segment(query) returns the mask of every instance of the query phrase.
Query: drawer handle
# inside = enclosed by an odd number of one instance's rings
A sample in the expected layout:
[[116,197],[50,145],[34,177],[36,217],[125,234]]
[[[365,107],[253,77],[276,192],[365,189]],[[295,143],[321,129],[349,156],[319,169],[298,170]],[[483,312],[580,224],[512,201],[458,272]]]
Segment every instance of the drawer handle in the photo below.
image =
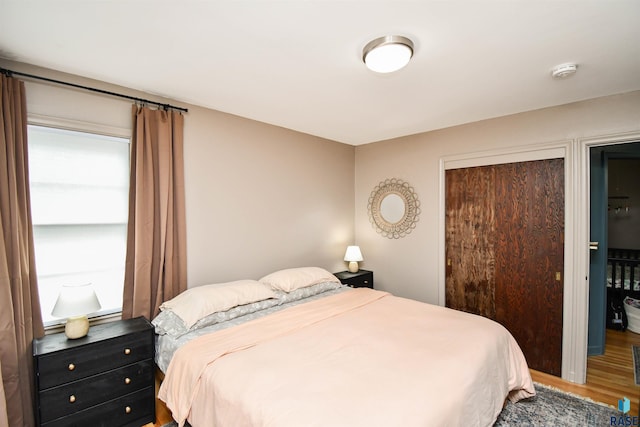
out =
[[131,383],[131,379],[127,377],[126,377],[124,381],[127,385]]
[[128,414],[130,414],[132,410],[131,407],[127,406],[125,409],[125,413]]
[[131,354],[131,349],[127,348],[124,350],[124,354],[127,355]]
[[69,402],[72,403],[73,403],[77,400],[76,399],[75,395],[71,395],[69,398]]
[[73,371],[75,369],[75,365],[72,363],[71,362],[68,366],[68,370],[71,371]]

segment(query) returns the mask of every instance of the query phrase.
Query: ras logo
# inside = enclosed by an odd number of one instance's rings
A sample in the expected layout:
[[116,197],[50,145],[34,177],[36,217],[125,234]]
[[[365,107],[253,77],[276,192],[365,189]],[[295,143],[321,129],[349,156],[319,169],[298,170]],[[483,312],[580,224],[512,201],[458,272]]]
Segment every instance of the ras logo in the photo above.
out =
[[610,417],[610,426],[640,426],[639,419],[637,416],[631,416],[627,415],[630,410],[630,400],[626,397],[624,397],[618,401],[618,410],[623,414],[618,417]]

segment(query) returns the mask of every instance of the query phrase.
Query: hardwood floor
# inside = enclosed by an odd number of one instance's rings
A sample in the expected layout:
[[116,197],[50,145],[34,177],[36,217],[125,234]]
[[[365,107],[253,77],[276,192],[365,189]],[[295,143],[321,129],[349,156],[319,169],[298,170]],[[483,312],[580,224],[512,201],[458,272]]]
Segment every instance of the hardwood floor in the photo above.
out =
[[613,406],[617,408],[618,400],[624,397],[630,398],[631,404],[630,415],[638,415],[639,407],[640,386],[635,385],[632,350],[632,345],[640,345],[640,335],[629,331],[624,332],[611,330],[607,330],[605,354],[600,356],[590,356],[587,361],[587,382],[583,385],[575,384],[550,375],[532,370],[532,376],[534,381],[560,389],[564,391],[576,394]]
[[[631,402],[630,415],[637,415],[639,411],[640,386],[635,385],[633,368],[632,345],[640,345],[640,335],[629,331],[624,332],[607,330],[606,335],[606,345],[605,354],[601,356],[592,356],[587,359],[587,383],[583,385],[568,382],[551,375],[533,370],[531,370],[533,380],[537,382],[557,388],[570,393],[576,394],[613,406],[617,408],[618,400],[627,396]],[[160,427],[172,420],[170,413],[161,402],[157,400],[156,407],[156,424],[148,424],[143,427]]]
[[[156,420],[155,424],[151,423],[145,425],[142,427],[159,427],[165,425],[173,420],[171,413],[167,408],[162,401],[156,398]],[[156,397],[158,394],[158,389],[162,379],[163,375],[159,369],[156,369],[155,381],[156,383]]]

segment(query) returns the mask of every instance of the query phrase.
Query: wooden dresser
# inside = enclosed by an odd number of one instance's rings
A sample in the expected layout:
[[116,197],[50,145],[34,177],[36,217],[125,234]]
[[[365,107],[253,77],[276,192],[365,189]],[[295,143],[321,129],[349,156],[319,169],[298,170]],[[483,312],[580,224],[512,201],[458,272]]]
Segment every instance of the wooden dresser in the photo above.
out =
[[70,340],[62,333],[48,335],[33,341],[33,348],[36,394],[36,418],[38,425],[50,427],[120,426],[137,427],[155,421],[154,356],[155,351],[153,327],[144,317],[107,323],[91,327],[87,336],[76,340]]
[[373,276],[373,272],[368,270],[364,270],[360,269],[357,273],[352,273],[348,271],[344,271],[340,272],[334,274],[342,283],[351,287],[367,287],[373,289],[374,287]]

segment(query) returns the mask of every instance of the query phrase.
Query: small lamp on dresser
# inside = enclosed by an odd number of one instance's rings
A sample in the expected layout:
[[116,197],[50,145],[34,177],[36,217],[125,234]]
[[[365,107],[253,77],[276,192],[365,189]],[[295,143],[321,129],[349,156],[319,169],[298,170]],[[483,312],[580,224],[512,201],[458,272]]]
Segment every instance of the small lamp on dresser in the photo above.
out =
[[63,285],[61,289],[51,314],[56,317],[67,318],[65,326],[65,335],[70,339],[77,339],[86,336],[89,330],[88,314],[98,311],[101,307],[94,289],[91,283],[79,285]]
[[344,261],[349,261],[348,271],[352,273],[357,273],[359,270],[358,262],[363,261],[363,257],[359,246],[348,246],[345,254]]

